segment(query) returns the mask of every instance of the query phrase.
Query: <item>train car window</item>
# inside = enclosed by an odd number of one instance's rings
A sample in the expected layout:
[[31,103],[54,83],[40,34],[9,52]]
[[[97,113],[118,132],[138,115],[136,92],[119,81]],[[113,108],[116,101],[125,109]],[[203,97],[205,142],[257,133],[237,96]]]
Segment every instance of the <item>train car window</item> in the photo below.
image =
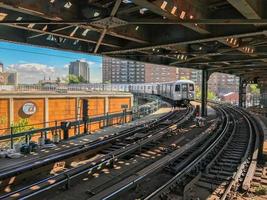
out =
[[194,91],[194,85],[193,84],[189,84],[189,91]]
[[180,85],[175,85],[175,92],[179,92],[180,90]]
[[182,84],[182,91],[185,92],[187,91],[187,85],[186,84]]

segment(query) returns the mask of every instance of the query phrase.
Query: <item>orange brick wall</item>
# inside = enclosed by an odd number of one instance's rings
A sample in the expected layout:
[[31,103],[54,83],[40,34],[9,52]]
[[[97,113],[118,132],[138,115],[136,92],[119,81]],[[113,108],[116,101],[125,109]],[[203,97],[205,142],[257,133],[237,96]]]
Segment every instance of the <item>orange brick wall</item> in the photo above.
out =
[[[39,125],[32,125],[36,128],[44,127],[45,117],[45,98],[35,98],[31,99],[25,98],[15,98],[13,108],[14,106],[14,121],[18,122],[20,118],[26,118],[29,120],[29,124],[41,124]],[[60,122],[67,119],[72,120],[76,119],[76,98],[60,97],[62,98],[49,98],[48,101],[48,116],[50,122],[48,126],[54,126],[56,120]],[[91,97],[93,98],[88,98],[89,102],[89,117],[105,114],[105,97]],[[122,104],[127,104],[129,109],[131,106],[131,97],[109,97],[107,102],[109,107],[108,112],[113,113],[121,112],[124,110],[121,108]],[[9,112],[9,99],[0,99],[0,117],[5,116],[7,120],[1,120],[4,122],[0,124],[0,134],[6,133],[3,131],[1,131],[1,128],[8,128],[10,119]],[[30,116],[25,115],[22,111],[23,104],[30,102],[35,104],[37,109],[36,113]],[[105,123],[102,121],[89,125],[88,129],[92,132],[103,127]],[[121,123],[123,119],[123,118],[110,120],[110,125],[112,124]],[[80,112],[82,118],[82,102],[80,99],[80,106],[81,110]],[[81,131],[83,130],[83,126],[81,124]],[[71,136],[74,132],[72,129]],[[127,121],[130,120],[128,116]]]
[[[91,117],[105,114],[105,98],[97,97],[91,97],[93,98],[88,98],[88,101],[89,117]],[[89,126],[90,131],[92,132],[101,128],[104,124],[104,122],[98,122],[90,125]],[[80,100],[81,116],[82,118],[82,100]]]
[[[55,125],[55,121],[58,121],[58,124],[56,125],[60,125],[60,121],[68,120],[72,121],[76,119],[76,99],[74,98],[51,98],[48,100],[49,110],[49,116],[50,126],[54,126]],[[70,136],[73,136],[75,131],[74,130],[74,129],[69,130]]]
[[1,134],[7,133],[7,130],[3,130],[3,129],[8,127],[9,125],[9,100],[7,99],[0,99],[0,134]]
[[76,99],[74,98],[52,98],[48,100],[49,110],[49,121],[55,121],[55,120],[59,121],[69,119],[73,120],[76,119]]
[[[19,121],[21,119],[28,119],[30,125],[31,124],[37,124],[39,125],[34,125],[34,128],[42,127],[44,126],[43,123],[45,119],[44,112],[45,114],[44,105],[44,99],[14,99],[14,121],[15,123]],[[29,116],[24,114],[22,110],[23,105],[29,102],[34,103],[36,106],[36,112],[32,115]]]
[[109,100],[109,112],[111,113],[116,112],[120,112],[124,110],[124,109],[120,107],[124,104],[127,104],[128,105],[128,109],[132,108],[131,107],[131,98],[127,97],[121,98],[123,97],[110,97]]
[[[95,97],[93,98],[88,98],[88,101],[89,117],[92,116],[103,115],[105,112],[105,98],[99,98]],[[82,112],[82,100],[80,100],[81,114]]]

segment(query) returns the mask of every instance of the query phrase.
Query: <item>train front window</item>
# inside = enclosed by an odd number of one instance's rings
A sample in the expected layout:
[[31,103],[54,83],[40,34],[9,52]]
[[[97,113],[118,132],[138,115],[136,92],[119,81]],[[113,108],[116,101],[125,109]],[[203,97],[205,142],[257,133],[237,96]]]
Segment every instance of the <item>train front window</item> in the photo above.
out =
[[175,85],[175,92],[180,92],[180,85]]
[[189,91],[194,91],[194,85],[193,84],[189,84]]
[[182,90],[183,92],[187,92],[187,84],[182,84]]

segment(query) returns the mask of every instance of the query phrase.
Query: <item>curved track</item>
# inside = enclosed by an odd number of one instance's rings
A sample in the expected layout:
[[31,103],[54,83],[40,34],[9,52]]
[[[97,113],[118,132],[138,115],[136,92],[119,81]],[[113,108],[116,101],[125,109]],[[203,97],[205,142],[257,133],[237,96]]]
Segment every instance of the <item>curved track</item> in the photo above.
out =
[[23,199],[34,197],[46,191],[56,187],[64,185],[68,187],[70,181],[86,173],[92,173],[101,169],[106,166],[111,165],[119,159],[124,157],[149,144],[152,144],[161,138],[169,132],[176,128],[182,123],[188,119],[192,115],[194,111],[190,105],[184,111],[178,112],[177,110],[173,110],[172,112],[158,120],[149,125],[143,125],[141,129],[135,129],[133,135],[133,130],[127,131],[121,135],[117,135],[113,137],[92,145],[99,145],[99,147],[103,146],[100,151],[100,156],[93,160],[88,159],[83,162],[72,168],[67,169],[63,172],[56,175],[45,178],[24,187],[16,189],[16,190],[0,196],[0,199],[18,198]]
[[251,158],[256,136],[251,118],[247,113],[239,109],[227,106],[221,109],[224,114],[226,121],[224,128],[214,141],[212,141],[204,151],[199,151],[198,155],[190,161],[190,164],[180,171],[167,182],[146,197],[145,200],[150,199],[165,198],[176,199],[183,198],[188,199],[192,198],[209,199],[225,199],[234,195],[236,191],[241,189],[242,182],[246,174]]
[[[226,199],[226,197],[232,196],[238,190],[240,190],[247,172],[257,139],[255,132],[255,125],[249,114],[242,110],[229,106],[221,105],[217,107],[217,112],[220,113],[220,126],[213,130],[208,136],[190,143],[190,148],[181,149],[170,159],[166,161],[162,160],[161,167],[156,167],[152,165],[148,168],[139,172],[135,176],[128,177],[128,181],[124,180],[116,187],[110,188],[91,198],[92,200],[99,199],[167,199],[190,199],[194,198],[207,199]],[[207,191],[202,191],[203,187]]]

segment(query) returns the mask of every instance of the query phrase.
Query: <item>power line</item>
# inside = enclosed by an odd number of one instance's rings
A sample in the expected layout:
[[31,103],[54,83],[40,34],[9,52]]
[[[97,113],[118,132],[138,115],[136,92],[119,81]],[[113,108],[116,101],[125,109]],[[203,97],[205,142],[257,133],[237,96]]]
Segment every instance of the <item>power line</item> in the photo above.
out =
[[[40,52],[36,52],[24,50],[20,50],[11,48],[1,47],[0,50],[4,50],[13,51],[27,53],[39,55],[44,55],[46,56],[57,57],[71,59],[78,59],[80,58],[67,56],[61,55],[57,55],[46,53]],[[98,61],[94,61],[96,60],[92,61],[96,63],[101,63],[102,65],[102,62]]]

